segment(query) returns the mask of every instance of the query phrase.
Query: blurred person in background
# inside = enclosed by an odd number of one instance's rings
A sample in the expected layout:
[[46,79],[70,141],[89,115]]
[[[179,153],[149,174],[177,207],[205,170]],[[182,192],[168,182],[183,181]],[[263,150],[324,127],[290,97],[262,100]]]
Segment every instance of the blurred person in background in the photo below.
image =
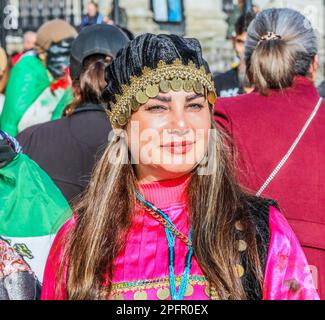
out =
[[250,92],[253,90],[250,86],[249,82],[246,75],[246,68],[244,52],[245,52],[245,43],[247,36],[247,29],[249,25],[254,18],[256,13],[248,12],[241,15],[237,21],[235,27],[235,34],[232,38],[233,47],[239,62],[235,67],[224,73],[220,74],[214,76],[214,80],[216,89],[217,96],[221,97],[225,97],[236,96],[241,94]]
[[1,115],[5,99],[5,95],[4,95],[8,80],[9,74],[9,68],[7,55],[4,49],[0,47],[0,117]]
[[325,104],[320,97],[314,85],[318,66],[318,44],[315,30],[305,16],[291,9],[271,9],[260,12],[249,26],[245,51],[246,64],[249,79],[256,89],[252,93],[230,98],[219,98],[215,106],[215,117],[217,124],[233,138],[237,150],[232,149],[237,165],[237,174],[242,186],[254,193],[275,199],[298,237],[313,271],[314,279],[322,299],[325,299],[325,183],[325,164],[324,160],[325,140]]
[[134,33],[132,31],[125,27],[123,27],[119,25],[114,25],[117,27],[121,29],[127,36],[129,40],[133,40],[135,37]]
[[24,129],[35,124],[44,122],[60,118],[65,107],[72,100],[71,81],[69,74],[69,60],[71,44],[77,33],[75,29],[65,21],[57,19],[47,22],[41,26],[37,33],[36,47],[22,56],[19,61],[11,70],[6,92],[6,97],[5,102],[0,120],[0,128],[13,136]]
[[238,0],[236,5],[235,3],[232,10],[228,16],[226,20],[228,27],[226,37],[226,39],[233,39],[231,38],[235,36],[235,26],[237,22],[241,15],[246,13],[248,12],[252,12],[256,15],[259,11],[260,13],[260,9],[257,5],[253,4],[247,5],[245,0]]
[[[86,189],[96,160],[105,148],[108,141],[108,136],[111,129],[105,110],[100,100],[101,92],[107,84],[104,78],[104,69],[111,59],[115,57],[116,53],[128,43],[128,38],[124,32],[115,26],[107,25],[93,25],[83,30],[72,44],[70,62],[72,85],[75,100],[65,109],[65,117],[60,119],[31,127],[21,132],[17,137],[25,153],[38,163],[50,176],[69,202]],[[60,154],[60,159],[56,160],[58,154]],[[46,145],[46,150],[42,147]]]
[[20,52],[12,56],[11,61],[12,66],[14,66],[26,52],[33,50],[35,46],[37,34],[35,32],[31,31],[28,31],[24,33],[23,40],[23,50]]
[[107,23],[107,18],[102,15],[99,11],[98,8],[98,4],[94,1],[90,1],[87,6],[87,14],[83,15],[81,21],[80,26],[79,24],[78,30],[80,31],[84,28],[93,25]]
[[[119,6],[115,10],[115,3],[113,3],[110,11],[108,15],[109,20],[108,21],[109,24],[113,24],[117,25],[117,24],[121,27],[127,29],[128,23],[128,17],[126,11],[123,7]],[[118,17],[116,17],[116,13],[117,13]]]

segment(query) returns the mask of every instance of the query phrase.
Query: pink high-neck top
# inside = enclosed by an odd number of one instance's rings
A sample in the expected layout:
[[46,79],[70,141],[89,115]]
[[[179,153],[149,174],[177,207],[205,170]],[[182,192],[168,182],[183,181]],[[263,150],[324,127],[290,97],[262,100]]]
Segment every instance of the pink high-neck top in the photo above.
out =
[[[125,248],[119,253],[114,262],[112,299],[124,299],[128,300],[139,299],[170,299],[168,257],[168,247],[164,227],[138,204],[135,209],[133,221],[127,237]],[[270,207],[270,225],[271,237],[263,290],[263,299],[317,299],[318,295],[312,285],[307,289],[302,286],[294,292],[285,282],[293,279],[299,283],[305,283],[309,274],[306,270],[307,262],[299,244],[292,231],[280,212],[276,208]],[[189,217],[186,204],[186,190],[189,180],[188,175],[176,179],[145,184],[140,184],[140,191],[146,200],[150,202],[165,212],[181,232],[188,236],[189,228]],[[203,272],[194,255],[192,262],[188,288],[183,300],[205,300],[211,298]],[[62,250],[51,250],[45,271],[42,295],[42,299],[65,299],[65,288],[63,287],[60,294],[56,295],[54,290],[55,282],[55,275],[62,256]],[[175,270],[177,290],[180,278],[184,270],[185,257],[188,249],[185,243],[176,238],[175,243]],[[68,232],[71,226],[76,222],[73,217],[63,227],[58,234],[53,246],[57,243],[64,233]]]

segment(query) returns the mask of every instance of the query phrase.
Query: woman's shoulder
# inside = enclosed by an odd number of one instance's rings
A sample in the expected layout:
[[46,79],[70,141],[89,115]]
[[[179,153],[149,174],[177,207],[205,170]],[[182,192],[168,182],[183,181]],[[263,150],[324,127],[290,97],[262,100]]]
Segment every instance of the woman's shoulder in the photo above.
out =
[[[66,277],[68,266],[68,262],[66,254],[65,255],[67,242],[70,232],[72,232],[73,228],[76,224],[78,216],[74,215],[63,225],[57,234],[50,251],[45,268],[43,282],[41,299],[46,300],[61,299],[65,299],[65,289]],[[64,266],[64,270],[62,276],[60,280],[56,277],[60,274],[60,269],[63,262]],[[57,289],[56,289],[58,281],[60,281],[60,289],[57,293]]]
[[75,214],[65,222],[62,226],[58,232],[56,236],[56,240],[57,239],[65,238],[72,230],[76,224],[77,222],[77,215]]
[[280,208],[277,202],[271,199],[252,196],[246,198],[246,205],[249,216],[254,223],[256,227],[257,233],[266,235],[268,243],[272,237],[277,236],[285,237],[287,239],[291,239],[293,232],[289,224],[284,216],[281,212]]
[[276,201],[271,199],[253,196],[247,196],[244,201],[245,205],[245,212],[248,216],[248,218],[254,226],[257,239],[259,245],[265,248],[267,248],[270,242],[271,236],[271,227],[270,222],[271,222],[270,218],[273,214],[274,210],[279,213],[279,207]]
[[244,201],[246,209],[250,216],[256,223],[261,223],[263,220],[265,224],[269,222],[269,217],[271,212],[274,212],[271,210],[275,210],[278,212],[280,211],[278,203],[274,200],[273,199],[265,198],[254,196],[247,196]]
[[63,255],[67,242],[68,238],[77,222],[77,217],[78,216],[74,215],[72,217],[65,222],[56,235],[51,248],[50,253],[48,258],[51,260],[60,261]]

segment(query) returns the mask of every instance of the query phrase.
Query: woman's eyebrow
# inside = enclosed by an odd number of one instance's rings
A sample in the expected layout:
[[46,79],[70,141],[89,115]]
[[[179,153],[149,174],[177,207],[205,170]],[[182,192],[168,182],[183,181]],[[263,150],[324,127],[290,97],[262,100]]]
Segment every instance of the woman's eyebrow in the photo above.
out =
[[160,101],[163,102],[170,102],[172,101],[171,96],[163,96],[159,95],[154,98],[151,99],[155,100],[155,99]]
[[186,98],[186,102],[188,102],[194,100],[198,98],[204,97],[203,94],[194,94],[192,95],[188,95]]

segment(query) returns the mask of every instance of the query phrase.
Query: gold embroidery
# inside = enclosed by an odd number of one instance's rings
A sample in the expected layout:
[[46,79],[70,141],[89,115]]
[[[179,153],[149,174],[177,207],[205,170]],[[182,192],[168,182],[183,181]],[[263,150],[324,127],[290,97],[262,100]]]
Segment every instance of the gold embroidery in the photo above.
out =
[[[154,97],[158,95],[157,91],[158,87],[164,93],[168,92],[171,88],[175,91],[179,91],[183,87],[185,91],[189,91],[193,90],[198,93],[204,93],[205,89],[208,91],[207,98],[210,104],[214,104],[216,97],[214,87],[214,85],[211,74],[207,74],[205,69],[202,65],[199,70],[191,60],[186,66],[177,58],[172,64],[167,64],[163,61],[159,61],[158,65],[156,69],[151,69],[147,67],[144,67],[142,75],[138,77],[131,77],[130,81],[130,85],[122,85],[122,94],[114,96],[116,103],[111,103],[110,110],[107,112],[110,118],[113,127],[116,128],[124,126],[124,121],[121,121],[120,115],[124,115],[123,120],[129,117],[130,106],[134,97],[139,104],[144,104],[148,101],[150,97]],[[192,87],[188,81],[190,79]],[[135,112],[134,108],[131,109]]]
[[[169,288],[169,278],[165,278],[158,278],[154,279],[126,282],[114,283],[112,286],[112,295],[122,293],[139,291],[152,289]],[[189,277],[189,285],[208,285],[207,279],[203,276],[197,276],[193,275]],[[175,277],[176,285],[179,286],[181,281],[181,276]]]
[[[135,300],[144,300],[149,299],[145,290],[157,289],[156,296],[161,300],[166,300],[170,297],[169,282],[169,278],[155,278],[157,279],[144,280],[129,282],[114,283],[112,286],[111,296],[113,300],[124,300],[124,294],[129,292],[133,292],[133,296]],[[186,292],[184,296],[188,297],[194,295],[194,285],[204,286],[204,292],[209,299],[214,300],[220,300],[220,297],[214,285],[210,286],[207,280],[204,276],[198,276],[192,275],[189,279],[188,286]],[[175,279],[176,281],[176,285],[179,286],[182,278],[178,275]],[[242,266],[236,265],[241,267],[243,271],[244,270]]]

